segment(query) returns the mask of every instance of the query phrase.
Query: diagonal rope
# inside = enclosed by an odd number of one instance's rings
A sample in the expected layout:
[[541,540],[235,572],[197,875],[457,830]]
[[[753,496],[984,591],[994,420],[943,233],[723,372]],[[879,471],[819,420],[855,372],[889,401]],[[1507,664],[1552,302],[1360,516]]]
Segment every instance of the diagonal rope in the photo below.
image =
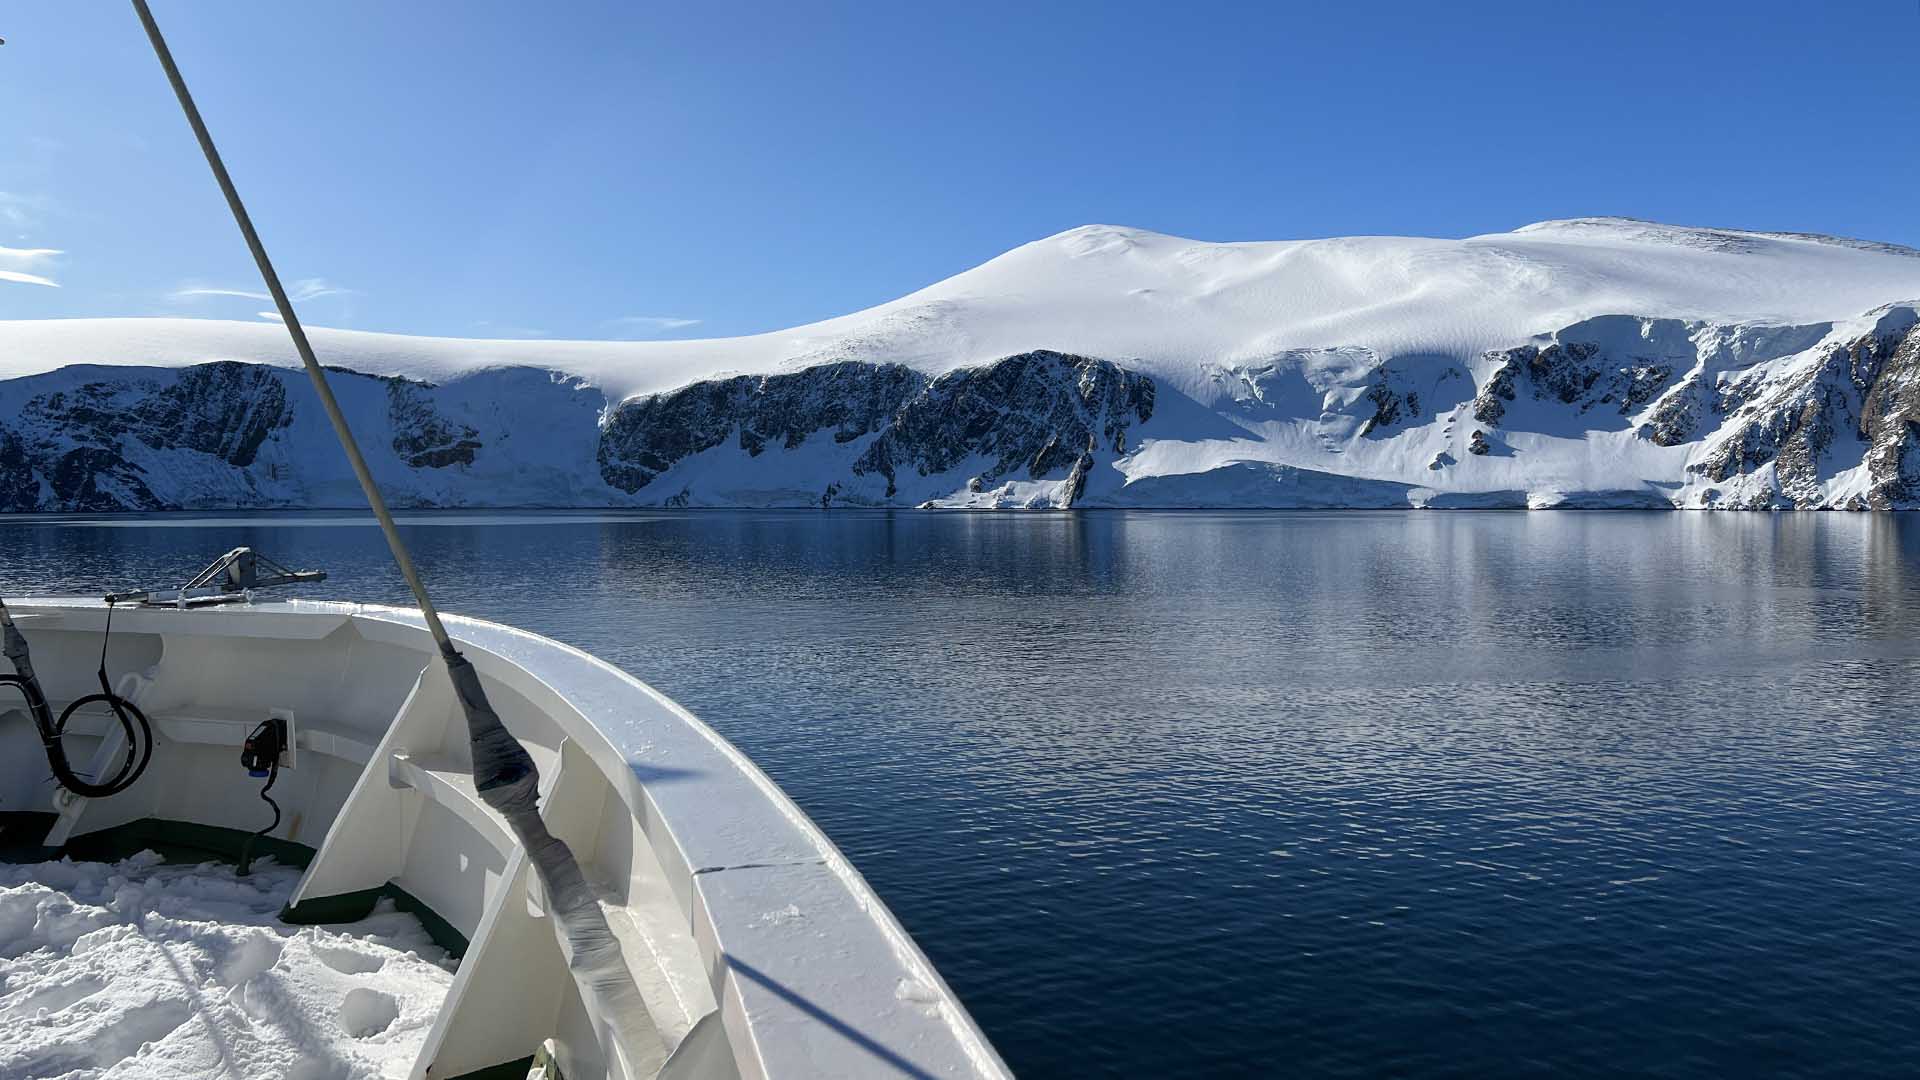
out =
[[599,903],[569,845],[549,832],[538,811],[538,773],[532,758],[494,712],[472,664],[456,650],[429,596],[290,301],[145,0],[131,1],[250,251],[399,568],[438,647],[467,721],[475,783],[480,799],[506,819],[540,876],[554,917],[564,931],[568,964],[579,990],[611,1028],[617,1050],[632,1044],[626,1035],[645,1007]]

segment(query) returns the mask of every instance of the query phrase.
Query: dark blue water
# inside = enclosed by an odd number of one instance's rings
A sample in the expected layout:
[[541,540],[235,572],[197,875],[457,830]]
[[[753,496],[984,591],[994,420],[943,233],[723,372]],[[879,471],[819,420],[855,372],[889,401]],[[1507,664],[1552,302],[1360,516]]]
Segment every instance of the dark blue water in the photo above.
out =
[[[842,846],[925,948],[1016,1070],[1027,1076],[1285,1074],[1305,1076],[1912,1075],[1920,1066],[1920,790],[1920,518],[1895,516],[1540,513],[1146,514],[702,513],[610,517],[420,517],[406,532],[444,607],[530,627],[598,653],[668,691],[753,755]],[[44,592],[170,582],[238,542],[335,575],[311,594],[398,602],[405,595],[373,528],[337,517],[0,522],[0,588]]]

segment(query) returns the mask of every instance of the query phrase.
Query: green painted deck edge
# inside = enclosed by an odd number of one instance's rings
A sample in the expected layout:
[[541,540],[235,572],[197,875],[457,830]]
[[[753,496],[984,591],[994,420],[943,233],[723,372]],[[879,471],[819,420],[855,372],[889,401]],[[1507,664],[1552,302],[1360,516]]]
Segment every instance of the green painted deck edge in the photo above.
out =
[[391,882],[380,887],[332,896],[309,898],[280,912],[281,921],[297,925],[343,923],[366,918],[381,899],[390,899],[397,909],[414,915],[422,924],[433,941],[455,958],[463,957],[470,944],[466,936],[426,904]]
[[[250,834],[240,830],[165,819],[148,818],[76,837],[62,850],[39,843],[58,818],[51,812],[0,811],[0,863],[32,863],[68,857],[96,861],[118,861],[151,849],[169,863],[199,863],[211,861],[235,864]],[[463,957],[470,943],[464,935],[422,901],[390,882],[380,887],[344,894],[310,899],[281,910],[280,920],[293,925],[333,924],[357,921],[368,916],[381,899],[390,899],[396,908],[418,917],[430,938],[453,958]],[[282,864],[306,868],[316,855],[315,849],[290,841],[262,837],[254,842],[254,857],[270,856]],[[525,1080],[536,1060],[534,1054],[453,1077],[448,1080]]]
[[0,863],[19,864],[46,861],[59,858],[59,850],[44,846],[41,841],[58,818],[53,812],[19,811],[0,811]]
[[[61,850],[38,843],[57,818],[48,812],[0,811],[0,863],[27,863],[66,858],[114,862],[151,849],[169,863],[197,863],[211,861],[235,864],[250,834],[241,830],[166,819],[148,818],[75,837]],[[313,898],[281,911],[280,920],[295,925],[342,923],[364,919],[383,898],[419,919],[432,941],[454,958],[463,957],[470,944],[465,935],[419,899],[391,882],[376,888],[330,897]],[[254,858],[271,857],[279,863],[305,869],[316,855],[315,850],[301,843],[262,837],[253,846]]]
[[525,1080],[535,1063],[535,1056],[531,1055],[522,1058],[458,1075],[449,1080]]
[[[155,851],[167,863],[194,863],[212,861],[236,863],[250,833],[241,830],[166,819],[147,818],[71,838],[63,853],[74,858],[101,861],[118,861],[147,850]],[[253,858],[270,857],[282,864],[305,869],[317,853],[306,845],[264,836],[253,843]]]

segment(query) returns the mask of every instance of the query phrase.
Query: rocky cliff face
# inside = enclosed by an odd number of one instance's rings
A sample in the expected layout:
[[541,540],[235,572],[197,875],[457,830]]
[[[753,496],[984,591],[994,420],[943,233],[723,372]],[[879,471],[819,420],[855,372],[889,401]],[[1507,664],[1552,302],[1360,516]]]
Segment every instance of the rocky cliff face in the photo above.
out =
[[[1522,428],[1536,430],[1580,416],[1589,436],[1617,426],[1607,415],[1616,414],[1637,441],[1686,452],[1676,506],[1747,509],[1903,508],[1920,500],[1920,454],[1913,449],[1920,418],[1920,335],[1914,307],[1894,305],[1850,327],[1701,327],[1670,320],[1640,320],[1636,331],[1613,320],[1598,320],[1559,332],[1552,340],[1487,355],[1488,370],[1471,405],[1472,418],[1491,431],[1515,426],[1511,411],[1520,403],[1545,403],[1522,421]],[[1482,436],[1469,451],[1484,455],[1492,445]]]
[[1483,424],[1498,425],[1504,417],[1508,406],[1524,391],[1534,400],[1571,407],[1577,415],[1605,407],[1625,416],[1636,413],[1672,381],[1674,370],[1672,363],[1651,363],[1609,355],[1598,342],[1556,341],[1544,346],[1527,345],[1488,356],[1497,365],[1473,402],[1473,417]]
[[[1096,455],[1112,459],[1126,453],[1129,428],[1152,417],[1155,384],[1108,361],[1039,350],[930,379],[901,365],[840,362],[789,374],[713,381],[624,403],[610,413],[596,456],[602,479],[620,492],[678,504],[703,501],[742,488],[760,490],[770,502],[868,505],[924,502],[963,487],[978,495],[1012,480],[1050,483],[1049,491],[1020,493],[1051,506],[1071,506]],[[755,488],[752,462],[771,448],[815,462],[800,488]],[[693,460],[727,447],[749,462]]]
[[1756,371],[1730,381],[1715,399],[1715,410],[1727,420],[1687,470],[1702,480],[1699,504],[1751,509],[1902,508],[1914,506],[1920,491],[1920,455],[1915,454],[1916,422],[1920,420],[1920,332],[1911,310],[1891,312],[1867,333],[1821,346],[1806,362],[1787,372]]
[[[101,511],[356,505],[358,492],[306,377],[301,372],[254,364],[219,362],[174,369],[83,366],[0,383],[0,511]],[[489,447],[474,414],[514,410],[536,434],[539,419],[582,391],[539,374],[532,397],[507,395],[477,410],[465,394],[418,381],[335,370],[334,387],[374,468],[398,505],[486,505],[496,498],[514,499],[526,484],[489,491],[487,470],[472,469]],[[505,470],[538,474],[539,461],[495,450]],[[574,424],[590,424],[599,401],[573,402]]]
[[1099,455],[1115,458],[1126,453],[1129,428],[1153,417],[1155,383],[1107,361],[1037,350],[978,369],[956,371],[940,377],[904,403],[853,467],[857,475],[876,473],[887,478],[887,497],[893,497],[906,470],[921,478],[972,470],[968,488],[978,491],[1017,477],[1036,482],[1062,476],[1066,483],[1052,506],[1071,506],[1082,493],[1085,476]]
[[[845,359],[770,375],[723,377],[617,403],[579,381],[534,368],[486,369],[443,384],[338,370],[334,386],[390,500],[400,506],[928,506],[1060,508],[1078,506],[1662,506],[1757,509],[1920,507],[1920,310],[1898,304],[1846,323],[1797,326],[1700,323],[1610,315],[1468,359],[1432,354],[1393,356],[1354,346],[1293,350],[1207,368],[1186,385],[1155,380],[1115,360],[1038,349],[932,376],[895,362]],[[223,361],[177,369],[83,366],[0,382],[0,510],[90,511],[358,505],[360,496],[303,373]]]
[[750,457],[760,457],[770,443],[789,451],[824,432],[839,446],[879,432],[910,396],[924,390],[926,378],[900,365],[841,362],[781,375],[736,378],[698,383],[674,392],[627,401],[612,411],[599,440],[596,459],[601,477],[612,487],[633,496],[683,460],[732,441]]
[[[836,362],[776,376],[723,378],[609,407],[589,388],[528,369],[483,373],[452,389],[413,379],[334,371],[335,389],[390,498],[397,505],[912,505],[959,491],[1021,505],[1072,506],[1097,461],[1108,464],[1129,450],[1129,432],[1153,414],[1154,383],[1107,361],[1040,351],[933,378],[893,363]],[[0,510],[95,511],[356,504],[357,492],[303,373],[256,365],[216,363],[179,369],[77,368],[0,384]]]
[[278,372],[269,368],[230,362],[201,365],[161,378],[115,378],[121,372],[100,371],[103,377],[29,396],[0,430],[0,505],[9,510],[54,509],[86,510],[161,509],[170,504],[148,487],[145,469],[124,452],[131,442],[150,449],[165,448],[201,455],[243,470],[253,464],[265,439],[290,421],[286,393]]
[[390,444],[394,452],[412,468],[442,469],[452,465],[471,465],[484,445],[475,428],[442,415],[435,406],[432,384],[399,377],[387,377],[388,403],[388,421],[393,433]]

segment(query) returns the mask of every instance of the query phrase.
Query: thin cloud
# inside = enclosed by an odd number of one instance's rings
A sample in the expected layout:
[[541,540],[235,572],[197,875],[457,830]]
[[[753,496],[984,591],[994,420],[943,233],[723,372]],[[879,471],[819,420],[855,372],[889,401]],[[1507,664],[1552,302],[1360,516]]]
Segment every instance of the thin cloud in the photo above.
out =
[[698,325],[703,320],[668,316],[627,316],[607,320],[601,325],[608,329],[634,336],[649,336]]
[[12,228],[29,228],[38,224],[42,213],[48,205],[48,200],[43,196],[32,196],[16,192],[0,191],[0,222]]
[[268,294],[236,289],[227,289],[208,287],[181,288],[171,294],[171,299],[184,300],[212,296],[245,298],[261,301],[269,299]]
[[541,328],[500,324],[490,320],[480,320],[473,324],[473,329],[492,336],[504,338],[547,338],[550,332]]
[[0,281],[4,281],[57,288],[61,287],[57,282],[42,276],[16,271],[0,270]]
[[47,248],[19,248],[0,246],[0,281],[59,288],[59,283],[41,274],[28,272],[49,260],[64,253],[60,250]]
[[277,322],[283,322],[282,316],[276,311],[262,311],[256,313],[259,318]]
[[[187,285],[175,290],[169,298],[183,302],[209,297],[228,297],[264,301],[272,299],[265,291],[197,285]],[[295,302],[304,302],[329,296],[357,294],[356,290],[337,285],[321,278],[295,280],[287,290],[290,299]]]
[[331,283],[321,278],[310,278],[295,281],[289,292],[290,299],[298,302],[336,295],[355,295],[359,291]]

